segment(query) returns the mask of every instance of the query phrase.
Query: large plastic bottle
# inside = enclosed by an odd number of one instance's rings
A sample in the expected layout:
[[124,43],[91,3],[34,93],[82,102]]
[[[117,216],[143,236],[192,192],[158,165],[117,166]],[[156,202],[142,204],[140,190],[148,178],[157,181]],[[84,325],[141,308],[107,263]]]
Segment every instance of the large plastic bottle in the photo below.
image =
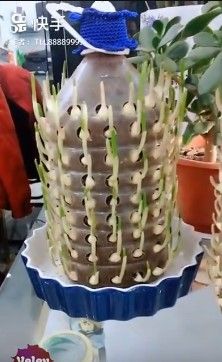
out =
[[[45,188],[45,199],[48,204],[47,212],[48,222],[48,235],[51,250],[58,253],[65,271],[72,281],[94,287],[115,286],[124,287],[139,283],[149,282],[164,273],[169,257],[169,219],[172,211],[169,204],[173,198],[173,188],[175,184],[175,173],[170,160],[174,155],[174,147],[169,154],[167,166],[163,168],[169,140],[166,121],[164,126],[165,99],[171,83],[162,71],[156,84],[154,80],[154,73],[151,66],[149,73],[150,84],[148,88],[144,87],[137,71],[128,61],[124,55],[108,54],[95,51],[86,55],[70,79],[66,80],[58,96],[51,96],[45,88],[45,117],[41,117],[40,123],[44,124],[46,131],[42,136],[45,147],[41,154],[47,153],[47,180],[48,184]],[[172,177],[170,188],[166,189],[164,182]],[[161,141],[165,142],[165,148],[160,147]],[[147,64],[142,70],[148,73]],[[169,119],[174,121],[176,113]]]

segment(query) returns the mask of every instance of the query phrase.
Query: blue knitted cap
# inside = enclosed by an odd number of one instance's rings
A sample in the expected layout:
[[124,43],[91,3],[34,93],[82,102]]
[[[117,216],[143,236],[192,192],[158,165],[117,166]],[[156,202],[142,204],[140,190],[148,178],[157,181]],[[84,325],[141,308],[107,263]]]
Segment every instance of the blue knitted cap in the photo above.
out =
[[[126,49],[135,49],[137,46],[137,40],[128,37],[127,30],[126,19],[133,18],[137,16],[137,12],[131,12],[127,10],[118,11],[114,12],[105,12],[99,11],[93,8],[88,8],[83,10],[82,14],[74,13],[69,14],[72,21],[80,20],[80,35],[89,43],[93,46],[107,51],[113,52],[122,51]],[[85,48],[82,44],[75,52],[81,53]]]

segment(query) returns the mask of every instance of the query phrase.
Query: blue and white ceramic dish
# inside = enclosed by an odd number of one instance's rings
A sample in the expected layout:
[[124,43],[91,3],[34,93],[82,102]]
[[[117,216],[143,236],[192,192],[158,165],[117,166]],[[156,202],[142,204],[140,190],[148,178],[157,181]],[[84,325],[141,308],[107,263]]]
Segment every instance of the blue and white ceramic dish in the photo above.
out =
[[191,284],[195,277],[203,254],[203,251],[200,245],[200,236],[194,230],[192,226],[182,223],[181,228],[181,250],[175,258],[162,278],[150,284],[142,284],[126,288],[108,287],[93,289],[86,286],[71,283],[63,272],[62,268],[54,266],[49,255],[46,237],[46,226],[36,229],[31,237],[25,241],[26,247],[22,254],[23,260],[37,296],[47,302],[50,308],[56,310],[61,310],[71,317],[77,317],[88,318],[97,321],[102,321],[111,319],[118,320],[127,320],[141,316],[151,316],[161,309],[171,307],[176,303],[177,298],[184,296],[189,292]]

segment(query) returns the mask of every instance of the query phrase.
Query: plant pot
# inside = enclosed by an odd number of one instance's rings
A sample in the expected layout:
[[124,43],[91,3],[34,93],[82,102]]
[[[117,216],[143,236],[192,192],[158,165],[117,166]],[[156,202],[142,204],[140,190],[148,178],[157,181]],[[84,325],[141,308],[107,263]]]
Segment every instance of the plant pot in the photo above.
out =
[[[214,189],[210,182],[210,176],[213,176],[216,181],[218,181],[218,163],[213,163],[180,158],[177,166],[178,186],[178,201],[180,213],[182,218],[185,222],[194,226],[195,230],[206,233],[211,233],[212,215],[214,211],[214,202],[215,198],[214,193]],[[201,147],[204,145],[204,141],[202,137],[198,135],[189,146]]]

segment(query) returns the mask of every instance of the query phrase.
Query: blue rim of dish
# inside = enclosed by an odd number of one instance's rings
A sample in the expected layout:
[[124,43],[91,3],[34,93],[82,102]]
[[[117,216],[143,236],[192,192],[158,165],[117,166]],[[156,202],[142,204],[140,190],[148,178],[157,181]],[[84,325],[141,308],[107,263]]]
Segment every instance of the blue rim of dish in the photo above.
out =
[[64,286],[58,281],[51,278],[41,277],[38,269],[28,265],[28,257],[24,255],[25,251],[28,247],[26,243],[26,249],[22,252],[22,257],[30,279],[36,294],[39,298],[45,301],[51,309],[65,312],[69,316],[73,318],[88,318],[96,321],[115,320],[125,321],[140,316],[152,316],[162,309],[171,307],[175,305],[177,299],[184,296],[189,292],[192,282],[195,278],[200,263],[203,255],[203,251],[199,251],[195,256],[195,262],[183,268],[180,275],[167,277],[163,279],[157,284],[140,284],[127,288],[108,287],[93,289],[83,285],[74,284],[69,286]]

